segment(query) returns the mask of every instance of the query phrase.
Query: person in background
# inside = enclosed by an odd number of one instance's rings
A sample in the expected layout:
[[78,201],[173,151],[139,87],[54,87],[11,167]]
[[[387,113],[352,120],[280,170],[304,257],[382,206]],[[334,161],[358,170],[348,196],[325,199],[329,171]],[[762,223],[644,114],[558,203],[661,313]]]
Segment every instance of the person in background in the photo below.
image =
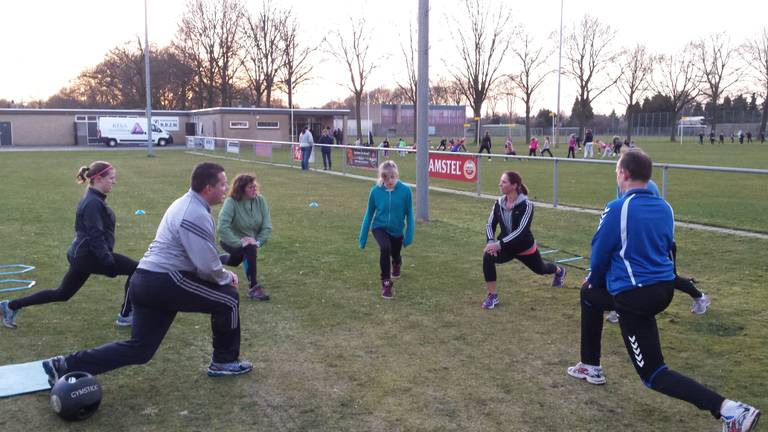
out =
[[395,162],[388,160],[379,165],[379,180],[372,188],[369,194],[368,203],[362,223],[359,235],[359,247],[365,249],[370,231],[373,235],[380,248],[380,260],[381,296],[385,299],[392,299],[394,295],[393,290],[393,279],[400,279],[402,262],[401,251],[402,247],[407,247],[412,243],[414,236],[414,216],[411,189],[399,181],[399,171]]
[[321,137],[319,140],[319,144],[322,144],[321,149],[324,170],[330,170],[332,167],[331,152],[334,141],[330,134],[329,129],[324,129]]
[[703,145],[704,139],[704,132],[702,131],[700,131],[698,135],[699,137],[699,144],[702,145]]
[[716,135],[714,130],[711,130],[709,135],[709,139],[712,146],[713,145],[715,144]]
[[593,145],[593,133],[591,129],[586,129],[584,141],[584,158],[590,157],[590,158],[594,156]]
[[114,252],[116,219],[115,214],[105,201],[111,192],[116,181],[116,170],[111,163],[103,161],[96,161],[87,166],[81,166],[75,177],[77,183],[88,185],[77,207],[75,222],[75,237],[66,254],[69,264],[69,268],[57,289],[39,291],[25,297],[0,302],[0,311],[4,327],[12,329],[17,329],[16,318],[22,308],[50,303],[67,301],[81,289],[92,274],[104,275],[111,278],[121,275],[128,275],[124,287],[123,302],[115,324],[119,326],[132,326],[132,306],[129,296],[129,284],[138,262],[126,256]]
[[444,136],[440,141],[440,142],[437,148],[435,149],[438,151],[446,151],[447,149],[447,140]]
[[404,149],[408,148],[407,142],[402,138],[399,138],[398,143],[398,148],[402,150],[398,150],[401,157],[405,157],[407,153]]
[[724,144],[724,135],[722,131],[719,134],[719,144]]
[[553,154],[551,153],[550,146],[550,141],[548,136],[545,136],[542,150],[541,151],[541,156],[544,156],[544,152],[548,153],[550,157],[553,157]]
[[257,277],[257,257],[259,250],[264,247],[272,232],[271,217],[267,201],[260,192],[260,188],[253,174],[240,174],[235,177],[229,196],[224,202],[218,216],[218,232],[221,247],[229,254],[222,256],[222,263],[229,266],[237,266],[243,263],[247,279],[249,283],[248,297],[254,300],[267,301],[271,298],[265,292]]
[[535,156],[537,155],[538,143],[538,139],[534,136],[530,139],[529,146],[529,152],[528,156]]
[[491,138],[488,131],[487,131],[481,141],[479,152],[480,153],[482,153],[485,149],[489,155],[489,160],[491,160],[490,153],[491,155]]
[[568,140],[568,152],[567,157],[570,158],[574,158],[575,160],[575,153],[577,146],[576,142],[576,138],[574,134],[570,134]]
[[516,155],[516,150],[515,152],[513,141],[511,136],[508,136],[505,143],[505,151],[506,155]]
[[652,160],[641,151],[633,150],[623,154],[616,164],[616,182],[622,193],[622,197],[607,204],[593,238],[590,264],[591,272],[581,291],[581,361],[566,370],[569,375],[592,384],[605,384],[606,379],[600,364],[602,324],[602,312],[608,308],[615,307],[619,313],[619,324],[629,358],[646,387],[668,396],[688,402],[722,420],[726,431],[733,432],[753,431],[761,412],[750,405],[727,399],[690,378],[672,370],[666,365],[662,354],[656,316],[667,308],[674,296],[674,264],[669,256],[674,240],[674,226],[673,211],[669,204],[655,195],[646,187],[652,173]]
[[312,151],[314,143],[313,136],[308,126],[305,126],[300,136],[299,141],[301,153],[301,169],[306,172],[309,168],[309,161]]

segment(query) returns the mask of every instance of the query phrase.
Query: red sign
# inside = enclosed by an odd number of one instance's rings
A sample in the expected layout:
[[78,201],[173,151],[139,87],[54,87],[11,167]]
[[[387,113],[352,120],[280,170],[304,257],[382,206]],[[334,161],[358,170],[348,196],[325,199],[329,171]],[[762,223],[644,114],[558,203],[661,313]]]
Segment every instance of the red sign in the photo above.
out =
[[442,178],[473,183],[478,181],[478,160],[477,156],[458,154],[435,154],[429,153],[429,177]]

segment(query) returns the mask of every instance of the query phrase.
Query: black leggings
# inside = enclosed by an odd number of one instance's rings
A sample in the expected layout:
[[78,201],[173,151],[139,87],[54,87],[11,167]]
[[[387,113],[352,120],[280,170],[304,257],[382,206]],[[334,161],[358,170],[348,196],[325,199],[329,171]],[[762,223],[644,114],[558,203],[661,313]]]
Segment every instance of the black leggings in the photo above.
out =
[[542,156],[543,156],[545,152],[549,154],[550,157],[553,157],[553,155],[550,150],[551,149],[543,149],[540,154]]
[[575,149],[573,148],[569,148],[568,151],[567,157],[571,158],[575,158]]
[[124,287],[124,298],[120,313],[124,317],[130,315],[132,307],[129,297],[128,287],[131,277],[139,262],[120,254],[113,253],[114,262],[113,266],[105,266],[99,263],[95,256],[87,255],[72,259],[68,256],[70,266],[59,287],[55,290],[44,290],[9,302],[9,307],[14,311],[28,306],[67,301],[79,291],[92,274],[104,275],[111,278],[121,275],[128,275]]
[[391,264],[400,266],[402,262],[401,252],[403,241],[403,237],[395,237],[386,232],[386,230],[382,228],[372,229],[373,235],[379,245],[380,251],[380,260],[381,280],[387,280],[391,279]]
[[536,150],[534,149],[529,149],[529,153],[528,156],[536,156]]
[[543,261],[537,249],[533,254],[525,255],[518,255],[500,250],[496,256],[485,253],[483,257],[483,269],[484,277],[486,282],[495,282],[497,279],[496,268],[496,264],[506,263],[516,258],[535,273],[540,275],[547,274],[554,274],[557,270],[557,266],[551,263]]
[[225,265],[237,267],[244,261],[246,262],[244,269],[249,283],[249,287],[252,287],[258,284],[257,273],[257,254],[258,248],[254,245],[249,245],[245,247],[232,247],[222,242],[219,243],[225,251],[230,254],[229,260],[222,263]]
[[622,337],[633,365],[646,386],[663,394],[689,402],[700,409],[710,411],[715,418],[719,418],[719,410],[724,398],[715,392],[693,380],[668,368],[664,362],[655,315],[666,309],[674,295],[675,284],[672,280],[622,292],[613,297],[603,287],[581,288],[581,362],[590,365],[600,365],[601,336],[602,332],[604,311],[614,309],[619,313],[619,321]]
[[482,153],[484,149],[485,150],[486,150],[488,154],[491,154],[491,150],[490,146],[486,145],[481,145],[480,148],[479,153]]

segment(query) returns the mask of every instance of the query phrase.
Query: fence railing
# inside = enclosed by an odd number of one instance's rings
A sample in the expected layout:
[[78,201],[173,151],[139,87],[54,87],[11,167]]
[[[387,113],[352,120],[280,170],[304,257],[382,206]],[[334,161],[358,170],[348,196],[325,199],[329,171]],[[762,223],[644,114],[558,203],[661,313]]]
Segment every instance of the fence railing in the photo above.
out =
[[[764,176],[768,174],[768,169],[692,165],[655,162],[654,176],[663,197],[674,206],[678,220],[764,232],[768,232],[768,225],[764,216],[768,211],[768,191]],[[538,201],[551,202],[553,206],[563,205],[599,209],[608,201],[615,198],[615,159],[605,160],[461,152],[477,157],[477,183],[463,183],[444,179],[430,178],[430,185],[478,194],[497,194],[498,177],[506,170],[519,171],[532,193],[532,198]],[[227,153],[227,142],[237,141],[238,145],[238,158],[249,160],[297,166],[292,149],[298,143],[219,137],[190,137],[196,148],[204,147],[207,139],[209,151]],[[378,174],[372,169],[365,169],[347,164],[348,149],[377,149],[379,162],[389,157],[398,163],[402,180],[414,183],[416,178],[415,148],[389,148],[315,144],[316,148],[329,147],[331,164],[327,169],[345,174],[352,173],[373,178]],[[315,151],[312,164],[316,170],[324,168],[320,151]],[[675,177],[670,173],[684,171],[692,172],[687,176]],[[430,150],[434,154],[455,154]]]

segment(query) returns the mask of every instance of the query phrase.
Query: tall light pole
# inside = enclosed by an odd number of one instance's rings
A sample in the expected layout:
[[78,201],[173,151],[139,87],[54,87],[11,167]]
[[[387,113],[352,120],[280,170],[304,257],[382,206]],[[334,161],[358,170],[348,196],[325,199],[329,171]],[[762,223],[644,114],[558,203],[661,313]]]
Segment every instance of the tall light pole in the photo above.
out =
[[147,0],[144,0],[145,12],[145,50],[144,54],[145,66],[145,81],[146,103],[147,133],[147,157],[154,157],[153,148],[152,130],[151,105],[151,95],[149,54],[150,55],[148,38],[147,11]]
[[429,180],[428,173],[429,159],[428,132],[428,107],[429,67],[428,63],[429,53],[429,0],[419,0],[417,16],[418,28],[418,63],[416,120],[417,124],[417,150],[416,154],[417,162],[417,220],[425,222],[429,221]]
[[560,23],[560,38],[559,47],[558,70],[557,98],[557,107],[556,116],[557,122],[556,131],[554,132],[555,136],[553,138],[555,147],[559,149],[559,134],[561,121],[560,116],[560,102],[561,80],[562,47],[563,35],[563,0],[561,0]]

